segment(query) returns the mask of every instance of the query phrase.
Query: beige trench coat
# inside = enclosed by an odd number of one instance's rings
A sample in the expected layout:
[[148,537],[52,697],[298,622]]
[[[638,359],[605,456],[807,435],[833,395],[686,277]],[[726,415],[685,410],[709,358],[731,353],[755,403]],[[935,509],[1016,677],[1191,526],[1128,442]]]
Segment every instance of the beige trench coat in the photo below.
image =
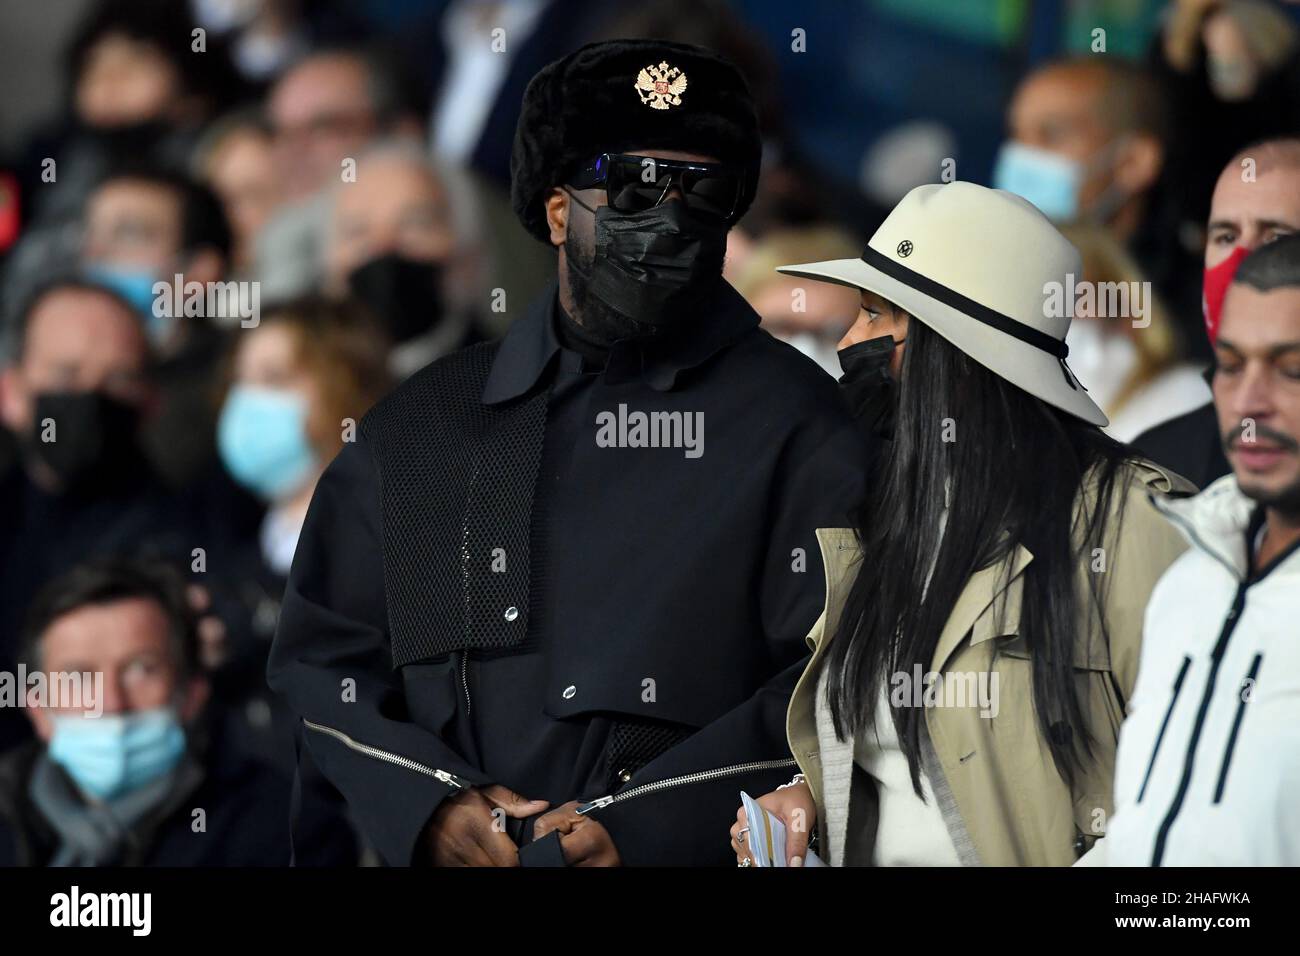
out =
[[[1010,579],[1001,565],[981,570],[969,578],[940,637],[929,669],[946,677],[997,672],[1000,707],[995,717],[981,717],[979,706],[926,708],[928,772],[963,863],[987,865],[1070,865],[1101,836],[1112,807],[1112,774],[1118,734],[1136,678],[1145,605],[1156,581],[1186,546],[1184,540],[1147,500],[1148,493],[1194,493],[1195,487],[1178,476],[1147,463],[1127,465],[1118,477],[1111,513],[1124,498],[1123,526],[1116,541],[1113,522],[1101,558],[1080,569],[1081,583],[1101,565],[1110,578],[1104,612],[1109,630],[1109,646],[1099,639],[1076,651],[1075,668],[1095,745],[1093,760],[1071,790],[1056,770],[1047,743],[1040,734],[1032,702],[1030,659],[1017,633],[1024,571],[1034,558],[1023,546],[1011,557]],[[878,820],[873,780],[854,765],[852,741],[837,744],[826,754],[819,749],[813,698],[829,637],[834,634],[855,575],[872,572],[852,529],[818,530],[828,589],[824,610],[807,639],[813,655],[793,694],[786,723],[790,748],[817,801],[822,851],[834,865],[870,864]],[[838,796],[829,814],[824,803],[827,786]]]

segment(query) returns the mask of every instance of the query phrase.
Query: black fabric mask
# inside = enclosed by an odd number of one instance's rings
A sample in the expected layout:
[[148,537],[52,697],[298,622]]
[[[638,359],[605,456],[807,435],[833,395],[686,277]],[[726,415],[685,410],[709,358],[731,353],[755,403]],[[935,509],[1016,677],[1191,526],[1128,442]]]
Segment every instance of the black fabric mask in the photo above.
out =
[[348,275],[348,286],[354,296],[372,310],[383,323],[393,343],[399,344],[428,331],[441,321],[444,313],[442,298],[442,269],[440,263],[414,260],[395,253],[391,253],[366,262]]
[[889,370],[889,363],[897,343],[890,334],[859,342],[837,352],[844,373],[839,381],[843,395],[851,410],[860,429],[867,435],[888,440],[893,438],[897,409],[897,386]]
[[72,490],[97,482],[110,483],[126,475],[140,460],[138,440],[139,410],[100,392],[83,391],[79,392],[49,392],[37,394],[34,406],[34,422],[30,438],[32,452],[54,472],[65,490]]
[[727,224],[706,222],[691,214],[681,202],[669,201],[639,213],[621,213],[606,205],[593,209],[574,197],[575,201],[595,214],[594,260],[586,280],[586,292],[608,308],[632,320],[653,327],[667,326],[687,315],[690,303],[720,280],[726,248]]
[[82,125],[82,130],[87,139],[104,152],[111,162],[128,162],[142,155],[150,155],[158,151],[167,139],[173,135],[173,125],[163,120],[149,120],[133,123],[107,127]]

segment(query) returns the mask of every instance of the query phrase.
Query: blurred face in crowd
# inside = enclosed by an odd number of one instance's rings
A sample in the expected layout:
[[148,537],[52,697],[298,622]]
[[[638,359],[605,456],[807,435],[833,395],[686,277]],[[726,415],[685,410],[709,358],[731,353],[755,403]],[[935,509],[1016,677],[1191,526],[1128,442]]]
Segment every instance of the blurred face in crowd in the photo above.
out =
[[1300,231],[1300,144],[1296,144],[1289,157],[1260,156],[1253,181],[1246,181],[1240,158],[1228,164],[1216,184],[1208,223],[1205,268],[1213,268],[1228,258],[1236,247],[1252,250],[1283,236]]
[[276,175],[274,151],[271,138],[260,130],[246,127],[231,133],[218,146],[208,161],[207,178],[209,185],[221,200],[234,233],[236,262],[243,267],[251,263],[256,236],[271,216],[280,199]]
[[1238,102],[1249,98],[1257,88],[1263,68],[1232,11],[1220,9],[1209,13],[1202,27],[1202,38],[1206,54],[1206,70],[1211,88],[1219,99],[1230,102]]
[[268,103],[268,113],[274,130],[276,155],[280,186],[287,198],[300,199],[311,195],[325,185],[340,180],[342,159],[356,156],[378,128],[369,88],[369,77],[364,63],[355,57],[331,54],[311,58],[288,72],[271,91]]
[[315,382],[299,360],[299,344],[293,328],[286,324],[271,322],[242,333],[243,338],[235,356],[234,383],[272,390],[291,392],[299,396],[310,405],[319,403],[320,395]]
[[181,192],[165,183],[141,179],[119,178],[106,181],[89,196],[85,211],[82,256],[93,278],[118,292],[138,310],[152,339],[163,355],[171,355],[183,342],[192,325],[158,313],[154,286],[159,280],[171,284],[179,273],[185,282],[209,283],[220,280],[226,269],[225,256],[210,246],[184,250],[184,210]]
[[1042,70],[1029,76],[1016,92],[1010,108],[1010,125],[1012,136],[1017,142],[1036,147],[1079,161],[1088,162],[1107,145],[1112,135],[1101,114],[1100,102],[1104,86],[1104,75],[1101,71],[1057,67]]
[[87,261],[149,272],[160,277],[169,273],[176,264],[181,252],[183,229],[181,199],[174,190],[158,183],[129,179],[114,179],[106,182],[91,194],[86,205],[83,256]]
[[89,51],[73,92],[77,115],[88,125],[101,128],[127,126],[156,120],[174,118],[181,92],[181,81],[173,64],[151,44],[134,40],[123,34],[110,33],[101,38]]
[[[1011,142],[1027,149],[1008,170],[998,169],[996,186],[1016,192],[1038,205],[1049,217],[1063,222],[1088,217],[1111,223],[1130,199],[1146,191],[1157,178],[1162,160],[1160,148],[1150,136],[1119,133],[1108,120],[1106,107],[1108,76],[1104,65],[1072,64],[1050,65],[1028,76],[1017,89],[1009,109],[1009,130]],[[1040,197],[1044,179],[1050,175],[1053,185]]]
[[143,408],[151,396],[147,373],[149,350],[140,320],[113,297],[89,290],[60,290],[49,293],[37,305],[29,320],[23,351],[14,365],[0,374],[0,407],[6,427],[18,434],[26,434],[33,427],[33,407],[38,394],[53,392],[101,392],[127,405]]
[[819,363],[828,373],[838,377],[840,372],[836,351],[837,346],[859,310],[859,296],[856,290],[831,283],[813,282],[790,276],[779,276],[764,285],[750,303],[761,318],[762,327],[775,336],[791,344]]
[[858,343],[885,336],[893,338],[895,345],[889,364],[889,370],[895,381],[900,379],[907,332],[910,320],[908,313],[880,295],[866,290],[860,290],[859,311],[856,320],[838,344],[838,348],[842,350]]
[[326,407],[321,382],[311,374],[302,359],[302,332],[290,322],[271,320],[243,333],[235,357],[232,381],[218,424],[218,451],[231,477],[271,504],[282,505],[310,495],[324,458],[311,437],[330,427],[336,435],[342,423],[321,423]]
[[345,289],[348,274],[369,261],[392,253],[417,262],[444,262],[451,257],[456,244],[450,207],[443,185],[428,167],[399,156],[376,156],[358,164],[356,181],[337,186],[326,255],[328,283],[336,293]]
[[1213,381],[1214,398],[1224,444],[1240,488],[1246,495],[1295,519],[1300,519],[1300,288],[1278,288],[1265,293],[1242,283],[1234,283],[1228,289],[1216,346],[1216,370]]
[[[108,715],[133,713],[176,705],[182,722],[188,723],[197,715],[208,695],[207,683],[200,678],[185,678],[176,659],[168,618],[160,604],[146,597],[132,597],[98,604],[90,604],[61,615],[52,622],[40,639],[40,666],[47,673],[91,673],[103,675],[103,714]],[[49,712],[38,707],[29,712],[39,736],[49,742],[54,732]]]

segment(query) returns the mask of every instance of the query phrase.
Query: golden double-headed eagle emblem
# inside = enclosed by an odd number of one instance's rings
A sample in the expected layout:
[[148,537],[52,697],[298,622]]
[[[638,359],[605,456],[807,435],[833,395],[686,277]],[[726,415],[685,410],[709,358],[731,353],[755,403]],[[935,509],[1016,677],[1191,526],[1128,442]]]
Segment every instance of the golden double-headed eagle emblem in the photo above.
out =
[[687,76],[681,69],[669,66],[668,62],[661,62],[656,68],[653,64],[640,70],[634,87],[642,103],[658,110],[665,110],[682,103],[681,95],[687,88]]

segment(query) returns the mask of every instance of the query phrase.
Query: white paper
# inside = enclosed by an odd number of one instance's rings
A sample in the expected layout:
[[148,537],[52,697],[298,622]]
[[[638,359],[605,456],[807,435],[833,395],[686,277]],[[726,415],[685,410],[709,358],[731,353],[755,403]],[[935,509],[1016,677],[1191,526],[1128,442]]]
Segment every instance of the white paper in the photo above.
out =
[[[755,866],[766,867],[786,867],[786,827],[779,818],[763,809],[752,797],[742,790],[741,797],[749,829],[746,834],[746,842]],[[807,867],[820,867],[826,864],[812,851],[807,851],[802,864]]]

